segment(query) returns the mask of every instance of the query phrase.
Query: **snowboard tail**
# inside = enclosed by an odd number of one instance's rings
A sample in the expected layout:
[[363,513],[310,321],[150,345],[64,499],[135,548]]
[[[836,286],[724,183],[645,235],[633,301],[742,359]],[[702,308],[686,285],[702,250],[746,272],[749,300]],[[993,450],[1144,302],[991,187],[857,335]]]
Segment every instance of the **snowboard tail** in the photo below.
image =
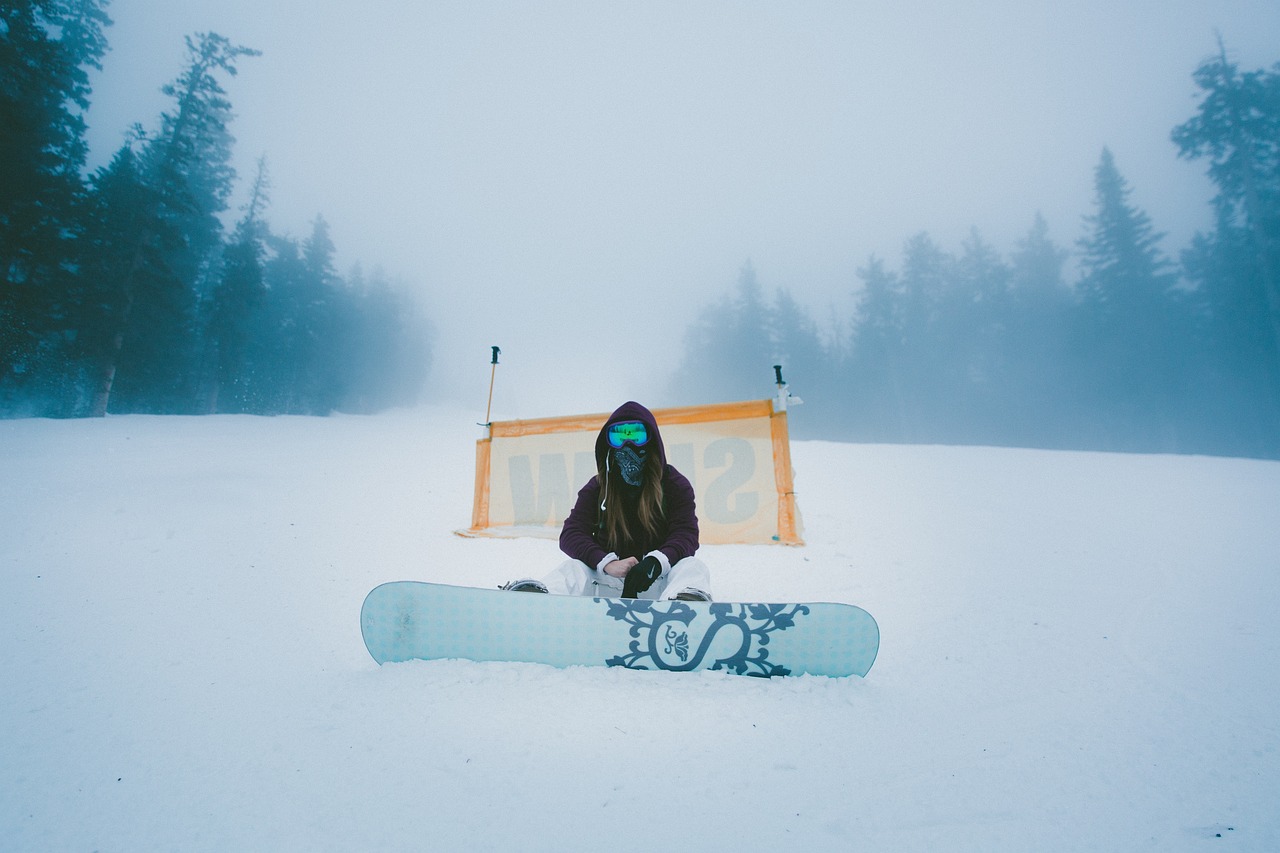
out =
[[416,659],[460,659],[543,663],[555,666],[618,666],[633,669],[679,671],[714,670],[759,677],[807,674],[831,676],[866,675],[878,654],[879,628],[869,613],[853,605],[832,603],[743,603],[664,601],[533,594],[403,581],[384,584],[369,592],[361,611],[362,634],[369,652],[378,664]]

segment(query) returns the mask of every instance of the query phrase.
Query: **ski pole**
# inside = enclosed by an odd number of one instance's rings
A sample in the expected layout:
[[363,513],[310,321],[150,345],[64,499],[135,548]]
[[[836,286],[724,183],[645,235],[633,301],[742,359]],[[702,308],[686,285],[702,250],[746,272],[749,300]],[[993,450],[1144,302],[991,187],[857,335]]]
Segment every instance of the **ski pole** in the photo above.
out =
[[778,412],[786,411],[789,406],[798,405],[804,401],[791,394],[789,388],[782,375],[782,365],[773,365],[777,390],[774,400],[774,410]]
[[491,377],[486,414],[485,427],[491,426],[491,421],[490,417],[494,383],[496,372],[496,367],[498,363],[500,350],[499,346],[492,346]]

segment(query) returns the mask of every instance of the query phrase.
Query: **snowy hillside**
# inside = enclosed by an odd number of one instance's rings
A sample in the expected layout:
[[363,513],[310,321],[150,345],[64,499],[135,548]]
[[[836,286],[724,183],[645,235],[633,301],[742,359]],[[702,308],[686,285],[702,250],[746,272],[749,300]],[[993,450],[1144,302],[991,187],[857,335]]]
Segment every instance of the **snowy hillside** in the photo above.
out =
[[882,628],[881,656],[866,679],[758,679],[453,661],[376,666],[362,647],[357,616],[365,592],[382,581],[409,578],[490,587],[516,575],[542,574],[560,559],[554,541],[464,539],[452,533],[470,522],[475,413],[434,409],[368,418],[122,417],[96,421],[0,421],[0,850],[842,850],[1272,850],[1280,848],[1280,621],[1280,463],[1221,459],[798,442],[792,446],[806,547],[706,546],[718,599],[841,600],[867,608]]

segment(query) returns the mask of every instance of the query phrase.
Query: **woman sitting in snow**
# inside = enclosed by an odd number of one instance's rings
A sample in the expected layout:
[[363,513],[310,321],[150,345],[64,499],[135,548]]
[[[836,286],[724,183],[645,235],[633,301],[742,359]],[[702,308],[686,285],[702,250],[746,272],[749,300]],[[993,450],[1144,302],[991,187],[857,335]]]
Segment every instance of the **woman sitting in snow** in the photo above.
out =
[[527,579],[509,582],[503,590],[626,598],[711,600],[708,567],[694,556],[699,544],[694,491],[688,479],[667,462],[660,433],[652,412],[637,402],[626,402],[611,415],[595,439],[596,474],[580,491],[575,505],[564,524],[559,542],[569,559],[542,581]]

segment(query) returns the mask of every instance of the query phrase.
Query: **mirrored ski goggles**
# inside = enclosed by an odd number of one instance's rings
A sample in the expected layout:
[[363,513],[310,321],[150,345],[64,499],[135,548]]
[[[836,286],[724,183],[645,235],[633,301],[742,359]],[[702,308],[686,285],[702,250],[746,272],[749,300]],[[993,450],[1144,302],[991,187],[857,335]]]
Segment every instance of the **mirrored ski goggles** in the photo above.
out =
[[637,421],[613,423],[608,428],[607,433],[609,444],[614,448],[621,448],[626,442],[638,447],[645,445],[649,439],[645,424]]

